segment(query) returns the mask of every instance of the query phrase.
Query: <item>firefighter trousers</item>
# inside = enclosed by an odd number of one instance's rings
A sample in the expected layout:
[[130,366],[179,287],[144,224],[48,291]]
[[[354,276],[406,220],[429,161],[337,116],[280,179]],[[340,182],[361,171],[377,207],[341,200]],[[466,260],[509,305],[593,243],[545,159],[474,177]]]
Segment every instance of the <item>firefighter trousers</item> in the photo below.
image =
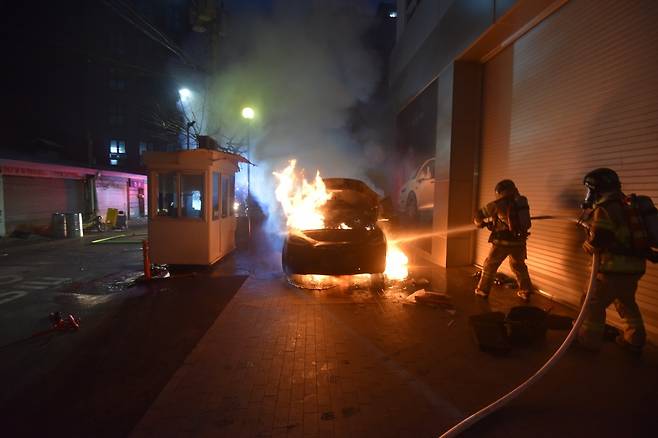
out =
[[616,309],[624,324],[624,340],[633,346],[642,347],[646,339],[646,333],[642,317],[635,299],[635,295],[638,282],[643,274],[599,273],[596,280],[588,306],[584,310],[584,319],[578,334],[578,341],[587,348],[597,349],[602,346],[605,327],[606,311],[607,307],[614,303]]
[[481,277],[478,285],[478,289],[486,293],[490,292],[497,270],[506,258],[509,257],[509,261],[510,267],[516,276],[519,284],[519,289],[531,293],[532,287],[527,267],[525,263],[527,256],[526,245],[510,245],[492,244],[489,254],[484,263]]

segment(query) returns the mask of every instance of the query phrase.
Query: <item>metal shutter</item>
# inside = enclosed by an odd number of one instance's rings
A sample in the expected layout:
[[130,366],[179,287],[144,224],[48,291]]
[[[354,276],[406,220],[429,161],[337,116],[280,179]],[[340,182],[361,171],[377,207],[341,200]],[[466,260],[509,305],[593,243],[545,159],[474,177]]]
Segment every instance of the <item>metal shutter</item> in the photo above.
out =
[[84,183],[80,180],[74,180],[54,178],[45,178],[14,176],[4,176],[4,188],[6,216],[6,231],[8,235],[19,226],[46,226],[50,224],[52,214],[58,212],[84,212]]
[[[485,69],[479,195],[480,205],[492,199],[494,183],[503,178],[513,178],[523,194],[529,197],[532,215],[547,214],[576,218],[579,214],[577,206],[584,194],[582,178],[587,171],[604,166],[617,170],[622,179],[624,191],[645,194],[658,201],[658,42],[658,1],[572,0],[486,64]],[[588,273],[588,260],[580,248],[584,235],[572,222],[564,221],[536,221],[531,230],[528,265],[535,285],[544,292],[562,301],[577,304]],[[639,289],[638,298],[650,336],[654,342],[658,339],[658,265],[650,265]],[[479,232],[476,247],[476,261],[481,265],[488,251],[487,232]]]
[[108,208],[114,208],[127,214],[128,206],[128,187],[126,179],[107,177],[103,177],[96,180],[96,185],[97,207],[98,211],[101,216],[105,217]]

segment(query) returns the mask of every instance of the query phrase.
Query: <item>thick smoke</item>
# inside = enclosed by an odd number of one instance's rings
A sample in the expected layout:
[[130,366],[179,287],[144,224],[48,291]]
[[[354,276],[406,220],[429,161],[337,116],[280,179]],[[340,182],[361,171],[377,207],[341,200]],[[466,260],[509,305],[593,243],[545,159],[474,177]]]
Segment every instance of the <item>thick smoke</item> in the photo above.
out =
[[[368,168],[376,167],[384,155],[371,143],[357,136],[350,126],[351,110],[357,103],[367,101],[380,80],[381,60],[363,44],[363,34],[373,22],[372,14],[358,0],[316,2],[282,1],[275,3],[270,14],[256,18],[229,17],[222,57],[227,62],[213,83],[208,96],[208,132],[217,135],[224,142],[231,138],[233,142],[245,141],[247,128],[250,133],[252,161],[258,165],[252,169],[251,192],[271,211],[275,207],[273,170],[284,168],[290,158],[296,158],[308,177],[312,177],[318,168],[324,177],[352,177],[365,180]],[[249,129],[239,110],[247,105],[253,107],[257,114]]]

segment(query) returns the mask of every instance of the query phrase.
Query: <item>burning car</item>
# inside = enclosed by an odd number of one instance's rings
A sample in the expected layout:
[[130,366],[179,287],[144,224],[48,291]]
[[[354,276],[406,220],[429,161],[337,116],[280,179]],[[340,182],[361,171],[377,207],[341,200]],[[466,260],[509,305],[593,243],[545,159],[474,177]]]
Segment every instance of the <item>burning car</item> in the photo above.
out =
[[308,229],[290,228],[283,247],[282,258],[282,266],[287,276],[312,274],[325,275],[383,274],[386,269],[387,241],[382,229],[378,226],[379,210],[379,196],[360,180],[341,178],[326,178],[321,181],[328,196],[326,200],[316,208],[323,220]]

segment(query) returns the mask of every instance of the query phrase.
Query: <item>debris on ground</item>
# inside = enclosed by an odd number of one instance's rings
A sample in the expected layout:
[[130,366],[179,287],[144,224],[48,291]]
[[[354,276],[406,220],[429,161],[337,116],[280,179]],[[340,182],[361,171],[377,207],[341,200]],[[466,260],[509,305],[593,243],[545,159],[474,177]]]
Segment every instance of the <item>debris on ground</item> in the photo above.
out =
[[450,298],[450,296],[442,292],[428,291],[424,289],[420,289],[410,295],[406,298],[406,302],[423,304],[434,308],[439,307],[453,315],[455,314],[455,310]]
[[58,311],[49,314],[49,319],[51,323],[51,327],[48,329],[43,331],[37,332],[32,335],[32,338],[50,334],[58,332],[74,332],[79,330],[80,326],[80,320],[72,314],[68,314],[67,316],[63,317],[61,313]]

